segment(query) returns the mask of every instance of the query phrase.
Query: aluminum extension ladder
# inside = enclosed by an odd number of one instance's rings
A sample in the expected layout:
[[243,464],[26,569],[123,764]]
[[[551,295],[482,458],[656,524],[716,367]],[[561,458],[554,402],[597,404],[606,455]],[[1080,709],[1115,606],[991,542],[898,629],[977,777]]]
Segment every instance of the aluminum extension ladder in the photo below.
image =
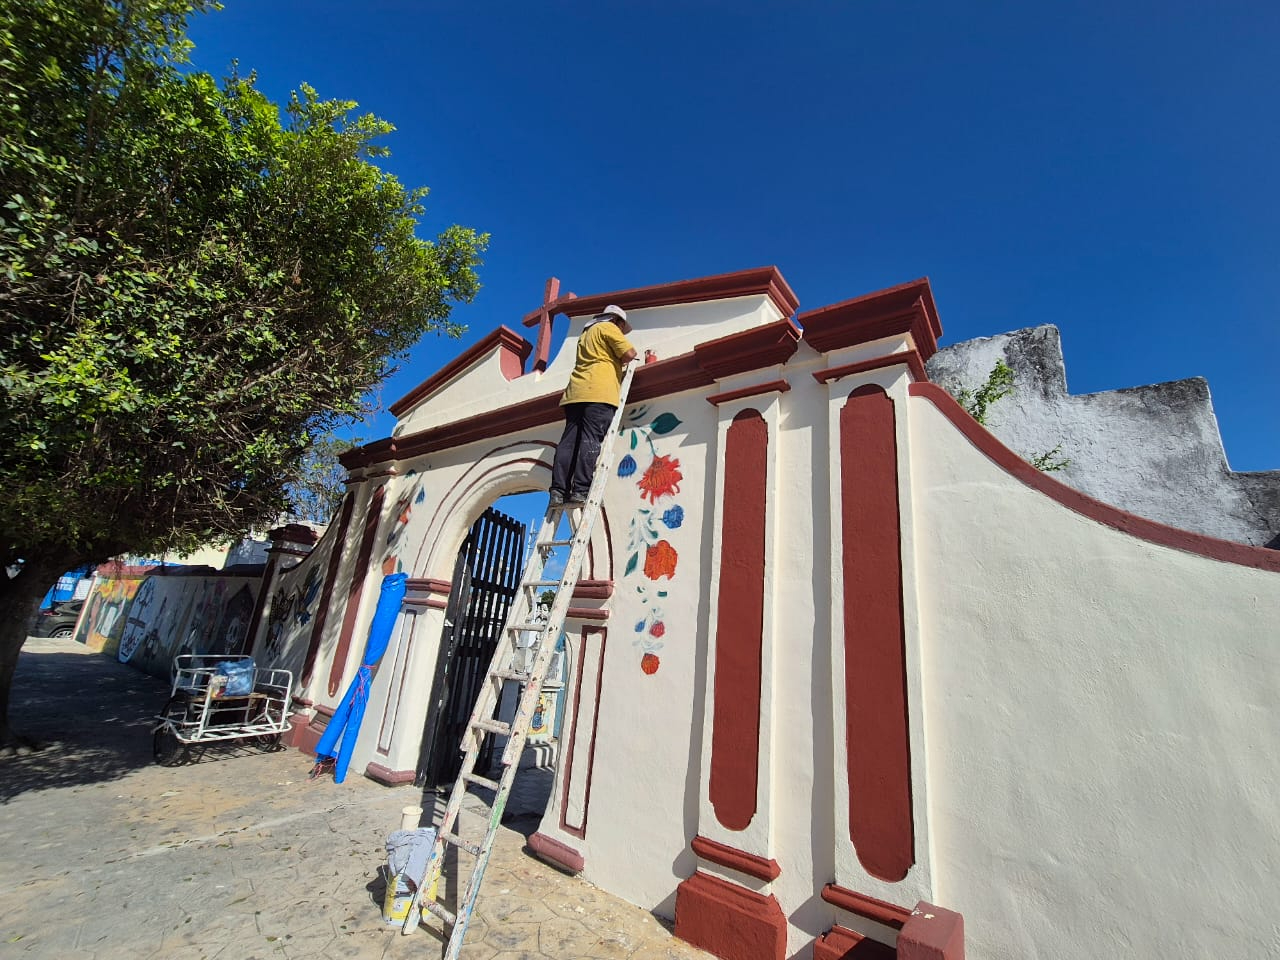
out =
[[[463,761],[437,832],[433,855],[416,890],[401,932],[407,935],[419,927],[423,909],[452,927],[444,960],[457,960],[479,892],[545,676],[563,625],[613,464],[613,451],[636,365],[630,363],[620,386],[620,402],[602,445],[589,493],[584,504],[548,508],[488,670],[488,680],[477,700],[462,740]],[[449,845],[476,859],[455,915],[437,899],[436,891]],[[470,784],[486,788],[495,793],[483,841],[476,844],[455,833],[462,802]],[[501,760],[502,772],[497,781],[476,774],[475,767],[486,733],[508,736]],[[516,681],[524,687],[511,724],[492,719],[504,682]],[[553,550],[564,545],[571,548],[560,580],[544,580],[544,567]],[[557,594],[545,621],[534,620],[539,591],[554,587]],[[570,539],[556,539],[562,517],[568,521]],[[534,634],[533,645],[521,650],[516,638]],[[517,657],[527,669],[517,669]]]

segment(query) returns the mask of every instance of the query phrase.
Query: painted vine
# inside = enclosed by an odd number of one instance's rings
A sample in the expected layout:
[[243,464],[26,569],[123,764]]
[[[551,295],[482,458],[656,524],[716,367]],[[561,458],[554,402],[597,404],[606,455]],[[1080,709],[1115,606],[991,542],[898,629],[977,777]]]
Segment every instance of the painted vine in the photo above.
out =
[[[629,521],[626,564],[622,581],[634,580],[643,615],[634,625],[633,644],[639,653],[641,670],[648,675],[656,673],[661,664],[659,653],[663,648],[668,630],[665,609],[671,583],[677,575],[679,552],[669,538],[684,524],[685,510],[675,499],[683,479],[678,458],[660,452],[654,440],[672,432],[682,422],[673,414],[665,411],[646,424],[642,423],[649,413],[648,406],[640,406],[628,412],[621,433],[630,448],[617,465],[617,475],[624,479],[640,475],[635,484],[639,492],[639,505]],[[647,458],[648,466],[641,472],[639,464]]]

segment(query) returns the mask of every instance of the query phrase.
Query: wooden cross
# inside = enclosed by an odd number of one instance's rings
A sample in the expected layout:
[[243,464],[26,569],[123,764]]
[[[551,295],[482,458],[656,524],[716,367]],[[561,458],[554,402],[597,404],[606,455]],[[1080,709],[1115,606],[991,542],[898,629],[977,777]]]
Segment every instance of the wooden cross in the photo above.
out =
[[545,284],[542,306],[524,317],[523,324],[530,327],[537,325],[539,329],[535,348],[533,372],[545,371],[549,363],[553,320],[563,300],[576,299],[575,294],[569,292],[562,299],[559,294],[560,284],[558,278],[550,277]]

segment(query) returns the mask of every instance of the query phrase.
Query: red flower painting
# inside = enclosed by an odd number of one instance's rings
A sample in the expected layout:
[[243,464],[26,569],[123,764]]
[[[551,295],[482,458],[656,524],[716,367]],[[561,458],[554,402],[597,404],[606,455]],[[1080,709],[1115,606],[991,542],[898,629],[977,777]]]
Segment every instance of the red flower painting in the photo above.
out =
[[665,576],[669,579],[674,575],[676,569],[678,554],[668,541],[660,540],[656,543],[647,547],[643,571],[646,577],[652,580]]
[[647,675],[652,675],[657,672],[660,665],[659,657],[651,653],[645,653],[641,659],[641,669]]
[[642,498],[648,496],[650,502],[656,504],[656,500],[660,497],[679,492],[679,483],[683,478],[679,468],[679,460],[663,455],[655,458],[638,482]]

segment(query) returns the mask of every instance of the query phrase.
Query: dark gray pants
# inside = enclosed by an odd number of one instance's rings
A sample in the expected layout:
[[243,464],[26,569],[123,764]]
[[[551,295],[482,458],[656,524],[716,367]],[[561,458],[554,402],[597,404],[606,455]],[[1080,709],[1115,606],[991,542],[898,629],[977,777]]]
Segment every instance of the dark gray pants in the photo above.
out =
[[585,497],[590,487],[603,440],[617,407],[603,403],[572,403],[564,406],[566,421],[564,432],[555,452],[550,490],[558,491],[568,497],[579,495]]

